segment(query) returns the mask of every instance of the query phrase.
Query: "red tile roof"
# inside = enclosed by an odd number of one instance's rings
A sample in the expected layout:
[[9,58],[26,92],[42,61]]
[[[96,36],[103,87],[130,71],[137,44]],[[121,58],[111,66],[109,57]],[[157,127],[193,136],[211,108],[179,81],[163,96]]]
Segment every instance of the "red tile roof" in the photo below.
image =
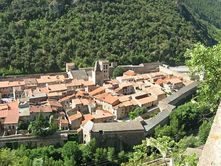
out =
[[99,87],[89,93],[91,96],[94,96],[105,92],[105,88],[103,87]]
[[60,120],[60,125],[63,126],[68,126],[69,123],[67,119],[60,119],[59,122]]
[[4,121],[3,124],[17,124],[19,119],[19,114],[18,105],[18,101],[12,101],[14,102],[7,103],[8,107],[8,111],[7,116],[6,116]]
[[76,97],[76,94],[71,94],[73,95],[66,96],[60,99],[59,101],[60,103],[65,101],[70,100]]
[[182,83],[182,80],[180,78],[176,77],[169,77],[171,78],[168,77],[163,79],[158,79],[155,83],[159,85],[161,85],[165,83],[172,83],[173,84]]
[[11,81],[13,82],[5,81],[1,81],[0,84],[0,88],[16,87],[20,86],[24,86],[25,85],[24,81]]
[[45,76],[41,76],[41,78],[37,79],[38,84],[44,83],[59,82],[63,82],[65,79],[64,75],[60,75],[52,76],[47,75]]
[[86,93],[88,92],[82,91],[84,90],[79,90],[78,92],[77,90],[76,97],[83,97],[88,94]]
[[68,117],[70,121],[72,121],[82,118],[82,115],[78,110],[77,113],[72,115]]
[[82,125],[86,123],[88,122],[86,121],[93,120],[94,119],[93,115],[89,114],[84,114],[83,117]]
[[137,100],[141,105],[146,104],[148,104],[152,102],[157,101],[157,99],[152,96],[148,97],[147,97]]
[[46,113],[52,112],[52,110],[51,106],[45,105],[42,105],[38,106],[30,106],[30,112],[33,113],[41,112],[45,113],[48,112]]
[[66,91],[67,89],[66,85],[64,84],[55,84],[53,85],[48,85],[48,90],[50,93],[55,92]]
[[108,111],[104,110],[96,110],[96,114],[93,114],[94,119],[101,119],[102,118],[113,117],[114,115]]
[[64,108],[63,107],[57,100],[48,100],[49,107],[50,105],[54,111],[55,110],[56,110],[60,108]]
[[124,71],[123,75],[132,76],[136,76],[136,74],[133,70],[129,70],[125,72]]

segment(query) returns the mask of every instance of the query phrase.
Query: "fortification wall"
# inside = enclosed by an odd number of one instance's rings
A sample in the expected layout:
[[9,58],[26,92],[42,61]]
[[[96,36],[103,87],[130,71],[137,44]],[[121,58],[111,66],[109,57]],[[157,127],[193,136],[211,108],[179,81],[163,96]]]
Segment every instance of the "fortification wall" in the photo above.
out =
[[[138,65],[118,65],[118,67],[120,67],[125,71],[123,72],[130,70],[132,70],[136,72],[137,73],[142,74],[152,72],[159,71],[159,66],[162,64],[159,62],[153,62],[149,63],[145,63]],[[109,73],[112,78],[113,71],[116,67],[110,67],[109,69]]]
[[46,137],[42,137],[26,136],[9,137],[1,138],[0,141],[0,147],[11,146],[18,146],[22,144],[22,145],[26,145],[30,147],[42,146],[51,145],[56,145],[58,144],[63,145],[68,139],[67,134],[64,134],[60,135],[55,135]]
[[67,77],[67,73],[65,72],[57,72],[55,73],[43,73],[35,74],[19,75],[9,75],[4,77],[0,77],[0,81],[20,81],[24,79],[31,78],[40,78],[42,76],[48,75],[52,76],[59,75],[65,75],[63,76]]

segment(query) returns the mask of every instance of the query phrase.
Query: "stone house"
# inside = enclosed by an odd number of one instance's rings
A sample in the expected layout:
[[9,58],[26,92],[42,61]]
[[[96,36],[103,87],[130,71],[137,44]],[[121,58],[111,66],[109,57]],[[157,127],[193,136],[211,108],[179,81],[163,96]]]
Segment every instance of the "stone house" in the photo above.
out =
[[22,99],[20,98],[24,97],[24,87],[18,86],[20,87],[13,87],[13,97],[16,101],[16,99]]
[[114,147],[118,150],[131,150],[134,145],[136,145],[141,144],[143,139],[145,138],[144,135],[144,129],[141,123],[137,121],[121,122],[100,123],[93,123],[92,121],[88,121],[85,125],[82,126],[83,132],[83,142],[86,143],[90,142],[93,138],[95,139],[98,146],[101,147]]
[[130,112],[135,108],[138,106],[135,100],[128,100],[130,101],[125,101],[115,106],[114,109],[113,114],[116,118],[117,119],[123,119],[128,117]]
[[160,86],[155,85],[147,88],[144,88],[143,91],[149,93],[159,101],[167,97],[165,92],[162,90]]
[[35,90],[37,87],[37,82],[36,78],[26,78],[28,79],[24,79],[25,87],[26,89],[30,89]]
[[37,117],[40,113],[42,114],[44,118],[49,120],[50,117],[53,113],[52,107],[48,105],[43,104],[41,105],[30,105],[30,120],[33,120],[37,118]]
[[82,122],[83,117],[81,113],[82,112],[77,111],[77,113],[75,114],[71,114],[73,115],[68,116],[69,122],[70,125],[72,130],[80,128],[80,126]]
[[119,88],[118,88],[114,91],[119,94],[125,95],[129,95],[135,93],[135,90],[133,84],[126,82],[122,83],[121,83]]
[[76,94],[74,92],[74,94],[67,96],[64,97],[59,100],[59,104],[60,102],[61,104],[64,108],[71,108],[72,106],[72,99],[76,98]]
[[72,108],[79,111],[84,114],[90,113],[89,112],[89,107],[90,101],[88,99],[82,98],[75,98],[77,99],[72,99]]
[[24,89],[25,85],[24,81],[11,81],[13,82],[9,81],[1,81],[0,84],[0,91],[1,97],[13,97],[13,87],[21,87],[19,88]]
[[4,134],[15,134],[17,131],[19,118],[18,101],[14,101],[9,103],[4,104],[0,104],[0,129],[3,131],[0,131],[0,133],[4,131],[7,132]]
[[96,110],[95,114],[91,115],[93,116],[93,122],[96,123],[113,122],[115,118],[115,116],[113,114],[108,111],[102,110]]
[[65,118],[60,118],[59,121],[59,125],[58,123],[59,129],[60,130],[69,130],[69,121]]
[[52,76],[48,75],[45,75],[41,76],[41,77],[37,79],[37,83],[38,87],[44,87],[48,85],[59,84],[64,83],[65,79],[66,79],[64,75],[58,75]]

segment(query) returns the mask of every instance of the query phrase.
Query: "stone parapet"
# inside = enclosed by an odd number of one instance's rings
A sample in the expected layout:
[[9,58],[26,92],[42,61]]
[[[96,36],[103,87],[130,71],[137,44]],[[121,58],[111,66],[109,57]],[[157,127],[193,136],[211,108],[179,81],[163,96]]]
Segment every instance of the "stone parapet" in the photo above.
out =
[[207,140],[205,145],[201,156],[199,159],[198,166],[221,166],[221,102],[220,104],[213,122],[210,133]]

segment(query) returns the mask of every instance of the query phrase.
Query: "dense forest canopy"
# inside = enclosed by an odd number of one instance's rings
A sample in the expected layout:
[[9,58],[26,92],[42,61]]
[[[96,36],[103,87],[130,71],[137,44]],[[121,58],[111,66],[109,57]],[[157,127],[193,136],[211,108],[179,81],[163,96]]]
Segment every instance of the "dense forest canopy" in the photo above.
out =
[[205,20],[212,24],[216,26],[216,27],[221,29],[221,1],[219,0],[184,0],[185,4],[191,8],[193,12],[199,16],[201,20],[202,19]]
[[96,59],[102,58],[106,58],[112,61],[116,61],[122,64],[137,64],[142,62],[157,61],[163,61],[173,65],[183,64],[184,60],[184,53],[186,49],[191,47],[193,43],[200,42],[209,45],[215,42],[209,36],[204,26],[194,26],[198,24],[183,17],[180,11],[179,3],[174,0],[126,0],[86,0],[88,1],[67,0],[0,0],[0,73],[10,74],[11,73],[34,73],[59,71],[64,69],[65,62],[74,62],[80,67],[91,66]]
[[219,0],[183,0],[183,3],[194,16],[199,21],[206,25],[208,30],[209,34],[213,36],[213,38],[214,38],[219,41],[221,40],[221,1]]

